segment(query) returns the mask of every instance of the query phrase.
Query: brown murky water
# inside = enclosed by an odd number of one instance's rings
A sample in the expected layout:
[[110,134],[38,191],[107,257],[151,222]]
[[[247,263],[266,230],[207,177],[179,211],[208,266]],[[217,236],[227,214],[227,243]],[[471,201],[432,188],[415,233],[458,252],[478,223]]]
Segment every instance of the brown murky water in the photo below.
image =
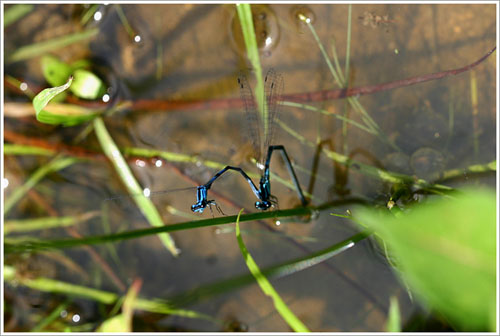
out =
[[[5,28],[5,74],[27,83],[35,91],[47,87],[40,68],[40,57],[10,63],[8,54],[23,46],[97,26],[99,34],[89,41],[52,51],[67,63],[84,58],[92,61],[93,69],[112,86],[112,96],[121,100],[182,101],[238,98],[237,74],[248,67],[234,5],[99,5],[100,21],[94,15],[83,27],[82,20],[89,5],[37,5],[25,17]],[[279,119],[308,141],[331,140],[335,151],[349,155],[362,162],[434,181],[439,179],[446,170],[491,162],[495,157],[496,112],[495,107],[495,56],[491,56],[474,70],[443,79],[359,97],[361,104],[399,150],[370,134],[351,126],[344,137],[340,120],[303,109],[284,106]],[[465,66],[480,58],[495,45],[495,7],[491,5],[360,5],[353,5],[349,81],[351,87],[363,87]],[[121,293],[137,278],[142,279],[141,297],[170,300],[192,289],[248,272],[231,229],[227,226],[181,231],[172,235],[183,254],[174,259],[155,236],[84,249],[65,249],[60,254],[6,255],[5,263],[32,277],[44,276],[84,286]],[[404,322],[418,310],[383,258],[367,240],[324,263],[271,282],[291,309],[312,331],[384,331],[390,296],[398,296]],[[107,128],[118,145],[162,150],[244,167],[249,172],[258,173],[254,165],[244,161],[243,111],[212,104],[203,109],[153,107],[124,111],[105,119]],[[285,77],[285,95],[337,88],[318,47],[308,28],[297,20],[297,12],[309,15],[330,57],[333,38],[342,68],[345,63],[348,5],[260,5],[253,9],[263,69],[274,68]],[[35,231],[37,239],[52,239],[78,233],[83,236],[109,233],[148,227],[147,222],[130,201],[103,202],[108,197],[126,192],[111,165],[94,154],[89,160],[48,175],[7,214],[5,220],[54,216],[70,216],[100,210],[100,215],[75,227],[72,232],[62,229]],[[181,308],[197,310],[225,322],[218,323],[158,314],[138,313],[135,331],[216,331],[221,330],[290,331],[256,284],[204,299],[196,299]],[[244,223],[244,238],[251,254],[261,267],[271,266],[325,248],[358,232],[348,220],[330,216],[353,207],[330,208],[308,223],[293,221]],[[343,197],[362,197],[378,206],[389,198],[390,185],[352,170],[338,189],[339,178],[331,160],[321,156],[311,203],[318,204]],[[6,84],[4,112],[5,143],[23,143],[26,138],[39,140],[38,145],[70,144],[86,125],[64,128],[40,124],[31,116],[19,116],[9,103],[30,101],[18,90]],[[174,162],[155,165],[155,160],[138,156],[128,161],[142,186],[155,190],[193,187],[208,180],[216,171],[201,164]],[[9,284],[5,284],[5,322],[7,331],[29,331],[66,298]],[[236,214],[241,207],[254,211],[254,196],[241,176],[227,174],[213,185],[214,197],[226,214]],[[47,157],[8,155],[4,157],[4,173],[10,184],[4,191],[7,200],[39,166],[49,161]],[[303,188],[307,190],[315,150],[279,127],[275,143],[285,145],[294,162]],[[154,199],[166,225],[185,221],[196,198],[194,189],[165,194]],[[76,330],[92,330],[108,316],[103,308],[90,300],[74,299],[66,312],[82,317],[77,323],[63,316],[53,326],[69,325]],[[298,205],[295,192],[274,180],[272,188],[282,210]],[[477,184],[495,186],[495,173],[453,181],[450,185]],[[329,112],[343,114],[346,104],[345,99],[308,103]],[[95,136],[91,133],[75,147],[100,151]],[[275,158],[270,170],[288,180],[285,166]],[[477,106],[471,99],[471,82],[476,81]],[[122,10],[132,31],[128,31],[119,16]],[[349,109],[349,117],[361,123],[361,116]],[[197,218],[211,218],[208,210]]]

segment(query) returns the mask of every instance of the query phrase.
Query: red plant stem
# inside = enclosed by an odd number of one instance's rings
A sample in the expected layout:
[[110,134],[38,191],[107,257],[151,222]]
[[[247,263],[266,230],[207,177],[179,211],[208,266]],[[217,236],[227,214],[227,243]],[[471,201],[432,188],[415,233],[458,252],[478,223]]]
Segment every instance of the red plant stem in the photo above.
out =
[[[357,88],[325,90],[313,92],[283,95],[283,100],[300,103],[313,102],[318,102],[356,96],[366,95],[417,84],[450,76],[459,74],[469,70],[475,67],[481,63],[495,51],[497,47],[493,47],[489,52],[476,61],[463,67],[434,73],[416,76],[400,80],[375,85],[371,85]],[[224,109],[234,109],[243,108],[243,103],[241,99],[237,98],[231,98],[227,99],[201,100],[192,101],[158,100],[138,100],[132,103],[131,110],[160,110],[164,111],[169,110],[201,110]]]
[[[459,74],[469,70],[480,64],[496,50],[496,45],[486,54],[476,61],[463,67],[434,73],[421,75],[391,82],[355,88],[325,90],[306,93],[299,93],[283,95],[284,100],[300,103],[325,101],[344,98],[354,96],[359,96],[408,86]],[[184,101],[185,100],[137,100],[132,102],[131,110],[159,110],[163,111],[174,110],[178,111],[187,110],[198,111],[205,110],[238,109],[243,107],[243,101],[239,98],[223,98],[221,99]],[[68,97],[68,102],[91,108],[104,108],[108,103],[83,101],[73,97]],[[12,87],[9,82],[4,81],[6,87]]]

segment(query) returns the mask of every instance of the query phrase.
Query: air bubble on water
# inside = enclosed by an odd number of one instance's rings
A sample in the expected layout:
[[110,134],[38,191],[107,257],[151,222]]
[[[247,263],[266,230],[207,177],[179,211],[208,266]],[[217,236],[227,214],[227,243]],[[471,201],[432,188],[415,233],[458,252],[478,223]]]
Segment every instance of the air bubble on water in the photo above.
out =
[[136,159],[135,164],[137,166],[141,168],[144,168],[146,165],[145,161],[138,159]]
[[80,320],[80,315],[78,314],[74,314],[72,317],[72,321],[76,323],[78,323]]
[[9,184],[9,180],[7,178],[3,178],[2,182],[2,186],[4,190],[5,189],[7,188]]
[[102,13],[100,11],[96,11],[94,14],[94,20],[96,21],[100,21],[102,18]]

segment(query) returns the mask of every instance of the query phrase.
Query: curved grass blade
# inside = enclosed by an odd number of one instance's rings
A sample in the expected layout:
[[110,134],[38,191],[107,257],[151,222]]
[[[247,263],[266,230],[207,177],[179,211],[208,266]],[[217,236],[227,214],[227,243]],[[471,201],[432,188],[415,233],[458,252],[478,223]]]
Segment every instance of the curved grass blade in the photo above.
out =
[[[165,226],[157,210],[151,201],[151,200],[143,196],[143,191],[120,152],[107,130],[103,121],[99,116],[94,121],[94,129],[105,154],[114,166],[122,181],[138,206],[141,210],[148,221],[153,226],[160,227]],[[159,234],[160,239],[168,250],[176,257],[180,252],[175,245],[175,243],[171,236],[167,233],[164,232]]]
[[[295,259],[260,270],[266,277],[275,279],[287,276],[307,269],[331,258],[347,250],[360,241],[370,236],[370,232],[366,231],[354,235],[345,240],[328,247],[320,251],[314,252],[309,255]],[[256,281],[251,273],[238,276],[202,286],[170,298],[170,301],[177,306],[183,306],[209,298],[219,294],[225,293],[250,284]]]
[[236,237],[241,251],[247,265],[252,274],[257,281],[263,292],[268,296],[272,298],[275,308],[282,317],[292,329],[297,332],[309,332],[308,328],[302,323],[288,307],[267,279],[262,273],[252,257],[249,253],[243,241],[240,233],[239,222],[242,211],[243,213],[243,208],[239,213],[236,222]]

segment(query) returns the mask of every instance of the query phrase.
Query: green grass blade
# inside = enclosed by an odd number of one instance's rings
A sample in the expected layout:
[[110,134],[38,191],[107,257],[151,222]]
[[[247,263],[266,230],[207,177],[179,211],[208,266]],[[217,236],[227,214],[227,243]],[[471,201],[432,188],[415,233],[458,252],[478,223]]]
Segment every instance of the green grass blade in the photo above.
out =
[[22,47],[18,49],[7,57],[7,63],[25,60],[31,58],[39,56],[49,52],[53,52],[58,49],[68,46],[75,43],[81,43],[81,42],[92,38],[96,36],[99,32],[99,28],[93,28],[85,31],[67,35],[49,40]]
[[[399,147],[384,134],[378,125],[371,117],[362,106],[359,102],[357,98],[351,97],[347,97],[348,103],[352,106],[354,110],[360,114],[367,127],[376,132],[376,134],[380,139],[382,141],[386,143],[390,146],[397,151],[401,151]],[[302,15],[298,17],[306,23],[314,38],[317,43],[320,50],[335,81],[339,87],[344,88],[346,83],[342,80],[332,64],[325,50],[323,45],[309,19]],[[334,53],[335,58],[337,53]],[[336,48],[333,45],[332,48]],[[338,63],[338,60],[335,61]]]
[[10,196],[5,202],[4,207],[4,217],[18,201],[23,198],[26,193],[32,188],[42,179],[48,174],[65,168],[79,161],[75,158],[58,157],[58,156],[45,165],[42,166],[35,171],[21,187],[15,189]]
[[[225,216],[201,220],[191,221],[164,226],[135,230],[127,231],[109,235],[92,236],[76,239],[60,239],[56,240],[25,242],[15,245],[5,243],[4,248],[5,253],[22,251],[52,248],[66,248],[92,244],[99,244],[129,239],[133,239],[165,232],[172,232],[211,226],[233,223],[236,221],[237,216]],[[241,216],[240,221],[249,221],[260,220],[270,218],[280,218],[298,216],[310,216],[316,208],[312,207],[300,207],[298,208],[266,212],[257,212]]]
[[240,233],[239,222],[240,216],[243,210],[243,208],[239,213],[236,222],[236,236],[241,252],[250,271],[257,281],[263,292],[268,296],[272,298],[275,308],[282,317],[292,329],[297,332],[309,332],[308,328],[302,323],[288,307],[267,279],[262,273],[252,257],[249,253],[243,241]]
[[[162,227],[164,224],[159,213],[149,198],[143,196],[142,189],[132,173],[128,165],[108,132],[102,119],[99,117],[94,120],[94,129],[99,142],[105,154],[112,163],[125,186],[126,186],[127,190],[150,224],[151,225],[157,227]],[[160,233],[159,237],[167,249],[176,257],[179,253],[179,252],[172,237],[167,233]]]
[[6,220],[4,223],[4,234],[8,234],[14,232],[27,232],[47,229],[61,227],[71,226],[76,224],[82,222],[89,220],[99,214],[95,211],[75,216],[51,217],[47,217],[34,219],[14,220]]
[[69,303],[67,300],[56,307],[48,316],[43,319],[32,329],[31,328],[31,332],[39,332],[41,331],[47,326],[58,319],[60,316],[61,312],[65,310],[68,307]]
[[[351,166],[355,166],[357,171],[365,175],[382,180],[383,181],[391,183],[405,183],[413,186],[414,187],[434,193],[441,194],[452,192],[453,188],[443,185],[435,183],[430,183],[423,179],[415,179],[415,177],[399,173],[392,172],[351,159],[347,156],[323,147],[322,152],[330,159],[341,164],[351,167]],[[295,137],[304,144],[310,147],[315,147],[316,144],[308,140],[300,135],[282,121],[278,120],[277,124],[281,126],[283,130]],[[493,163],[490,163],[486,169],[493,169],[492,167]]]
[[[265,268],[261,272],[268,278],[274,279],[284,277],[309,268],[340,254],[353,246],[358,242],[368,237],[371,234],[368,232],[362,232],[352,236],[345,240],[328,247],[324,249],[310,254],[306,256],[294,259],[280,264]],[[182,306],[210,298],[216,295],[228,292],[247,285],[253,283],[255,280],[252,274],[244,274],[239,276],[231,278],[205,285],[175,296],[171,298],[171,302],[177,305]]]
[[347,88],[348,84],[350,67],[350,56],[351,40],[352,12],[352,4],[349,4],[348,9],[348,16],[347,37],[346,55],[345,64],[345,72],[344,77],[345,79],[344,84]]
[[80,19],[80,24],[83,26],[92,18],[99,7],[98,3],[93,5],[91,5],[88,9],[82,16],[81,21]]
[[368,133],[372,134],[376,134],[376,132],[372,129],[365,126],[353,120],[337,114],[329,112],[326,110],[314,107],[314,106],[298,103],[286,101],[282,103],[285,106],[301,108],[307,110],[316,112],[336,118],[346,123],[348,123]]
[[33,9],[34,5],[32,4],[17,4],[13,5],[8,9],[4,12],[4,28],[15,22],[27,14]]
[[[105,304],[113,304],[120,299],[120,295],[110,292],[73,284],[48,278],[40,277],[32,279],[16,277],[15,270],[12,266],[4,265],[4,281],[19,284],[35,290],[51,293],[56,293],[93,300]],[[133,306],[134,309],[143,310],[156,313],[174,315],[192,318],[199,318],[214,321],[212,317],[195,311],[175,308],[167,302],[153,299],[149,300],[139,298],[134,301]]]
[[255,73],[257,81],[255,89],[255,96],[263,124],[264,132],[264,138],[269,134],[269,128],[267,114],[267,105],[265,104],[264,87],[264,83],[257,41],[253,24],[252,13],[250,4],[237,4],[236,7],[242,30],[248,58]]
[[134,38],[136,34],[134,30],[129,23],[129,22],[120,4],[116,4],[115,7],[117,13],[121,22],[130,38],[132,39]]
[[390,300],[390,306],[389,310],[388,319],[386,323],[386,331],[392,333],[396,333],[401,332],[401,319],[399,306],[397,298],[397,297],[391,297]]
[[53,150],[40,147],[26,145],[10,144],[5,143],[4,146],[4,155],[31,155],[50,156],[56,154]]

